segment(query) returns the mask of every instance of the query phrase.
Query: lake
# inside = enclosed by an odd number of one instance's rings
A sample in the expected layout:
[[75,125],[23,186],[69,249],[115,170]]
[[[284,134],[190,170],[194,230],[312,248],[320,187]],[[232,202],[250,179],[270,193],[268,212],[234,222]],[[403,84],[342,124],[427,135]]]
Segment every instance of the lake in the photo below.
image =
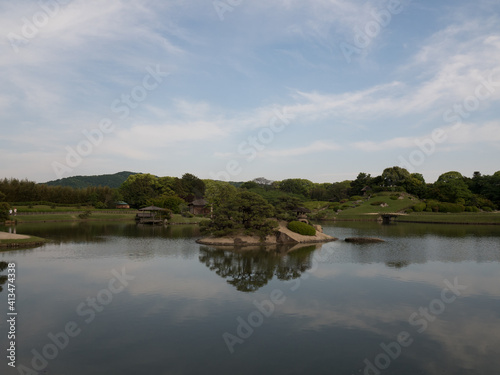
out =
[[61,375],[114,374],[418,374],[499,374],[500,361],[500,226],[354,223],[324,223],[324,233],[341,238],[362,236],[383,238],[387,242],[361,245],[337,241],[321,245],[305,246],[287,254],[287,247],[274,251],[232,251],[199,245],[194,241],[201,236],[196,226],[145,227],[126,222],[90,222],[86,223],[55,223],[18,225],[17,232],[48,238],[54,242],[37,248],[0,253],[0,261],[16,263],[16,369],[7,366],[6,354],[8,347],[7,284],[0,294],[2,359],[0,363],[2,374],[57,374]]

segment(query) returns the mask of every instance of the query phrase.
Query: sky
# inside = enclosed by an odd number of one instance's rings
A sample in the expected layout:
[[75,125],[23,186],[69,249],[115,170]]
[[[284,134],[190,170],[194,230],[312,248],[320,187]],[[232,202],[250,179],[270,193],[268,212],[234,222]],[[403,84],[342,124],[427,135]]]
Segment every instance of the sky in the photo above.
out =
[[333,182],[356,178],[360,171],[379,176],[386,167],[401,166],[433,183],[442,172],[457,171],[470,178],[475,170],[488,175],[500,169],[500,3],[496,0],[419,0],[251,0],[85,0],[1,1],[0,7],[0,177],[27,179],[40,182],[78,175],[94,175],[129,171],[181,177],[185,173],[212,179],[242,181],[263,177],[273,180],[305,178],[315,182]]

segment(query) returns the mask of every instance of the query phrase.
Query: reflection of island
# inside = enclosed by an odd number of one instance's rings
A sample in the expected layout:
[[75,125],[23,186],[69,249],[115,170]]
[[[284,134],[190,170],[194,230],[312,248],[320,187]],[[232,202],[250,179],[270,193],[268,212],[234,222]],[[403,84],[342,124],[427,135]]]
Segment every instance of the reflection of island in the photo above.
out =
[[[7,275],[0,275],[0,292],[4,291],[3,290],[2,284],[3,285],[7,282],[8,278]],[[3,261],[1,261],[0,264],[0,272],[2,272],[8,268],[8,263]]]
[[264,286],[275,276],[281,280],[288,280],[298,278],[306,271],[311,268],[313,251],[320,245],[307,245],[309,246],[293,247],[293,251],[286,253],[286,249],[279,249],[282,251],[252,250],[245,250],[241,251],[201,246],[199,260],[218,275],[225,279],[238,290],[244,292],[253,292]]

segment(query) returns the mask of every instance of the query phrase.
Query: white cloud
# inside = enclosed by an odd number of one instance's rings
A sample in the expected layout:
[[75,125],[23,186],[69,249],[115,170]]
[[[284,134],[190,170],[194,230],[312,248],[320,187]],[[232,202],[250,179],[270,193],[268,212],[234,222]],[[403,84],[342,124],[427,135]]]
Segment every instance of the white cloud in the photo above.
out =
[[337,145],[336,143],[324,141],[316,141],[308,145],[300,147],[286,149],[276,150],[271,150],[263,152],[259,155],[262,157],[284,157],[299,156],[327,151],[336,151],[341,149],[341,146]]

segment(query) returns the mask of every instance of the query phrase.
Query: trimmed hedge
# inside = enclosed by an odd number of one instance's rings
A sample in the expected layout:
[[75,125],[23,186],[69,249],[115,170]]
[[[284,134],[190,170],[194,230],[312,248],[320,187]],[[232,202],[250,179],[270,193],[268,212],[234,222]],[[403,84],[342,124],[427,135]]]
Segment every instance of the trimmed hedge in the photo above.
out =
[[312,236],[316,235],[316,231],[314,227],[310,225],[303,222],[297,221],[293,221],[289,223],[288,222],[287,228],[292,231],[299,234],[304,235]]

